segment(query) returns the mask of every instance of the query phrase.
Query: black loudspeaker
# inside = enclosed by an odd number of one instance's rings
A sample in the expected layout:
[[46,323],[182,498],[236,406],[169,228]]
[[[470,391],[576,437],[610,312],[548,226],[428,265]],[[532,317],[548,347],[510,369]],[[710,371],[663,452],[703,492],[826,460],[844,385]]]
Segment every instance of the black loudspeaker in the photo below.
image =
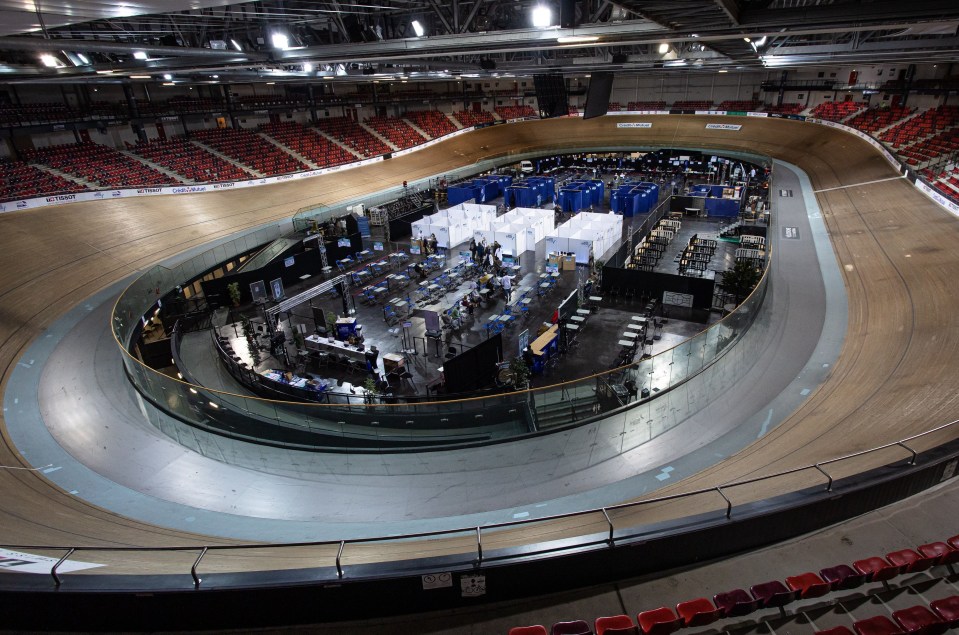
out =
[[583,119],[588,119],[605,115],[608,109],[613,80],[613,72],[593,72],[590,77]]
[[484,70],[496,70],[496,64],[493,60],[486,58],[480,60],[480,67]]
[[559,4],[560,14],[560,24],[561,28],[573,28],[577,26],[576,13],[576,0],[560,0]]
[[625,54],[614,54],[612,57],[612,64],[625,64],[628,60],[628,56]]
[[565,116],[569,114],[568,100],[565,81],[562,75],[554,74],[533,76],[540,117],[544,119]]

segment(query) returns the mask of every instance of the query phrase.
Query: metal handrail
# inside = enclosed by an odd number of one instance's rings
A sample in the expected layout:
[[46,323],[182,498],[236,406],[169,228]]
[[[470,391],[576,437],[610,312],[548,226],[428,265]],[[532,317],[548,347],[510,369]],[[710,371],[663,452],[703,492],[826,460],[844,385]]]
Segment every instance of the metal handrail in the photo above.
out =
[[[196,571],[201,559],[210,551],[237,551],[253,549],[284,549],[298,547],[338,546],[335,564],[338,579],[346,577],[341,560],[346,546],[378,542],[395,542],[473,532],[476,538],[477,567],[484,562],[482,531],[512,528],[602,513],[609,530],[604,542],[611,548],[615,546],[614,537],[615,524],[610,515],[611,511],[634,509],[646,505],[688,498],[709,493],[719,494],[726,503],[725,517],[730,520],[734,505],[724,490],[731,488],[774,479],[812,469],[819,471],[829,479],[826,491],[832,491],[833,478],[822,469],[823,465],[833,464],[881,451],[896,446],[905,447],[903,442],[918,439],[958,425],[959,420],[953,420],[905,439],[771,474],[674,494],[579,511],[556,514],[533,519],[522,519],[490,524],[407,534],[323,541],[278,543],[222,544],[183,546],[144,547],[81,546],[23,545],[2,545],[13,550],[62,550],[66,552],[51,568],[51,575],[57,588],[62,584],[57,569],[74,553],[83,551],[112,552],[139,552],[191,551],[202,550],[190,569],[195,588],[199,588],[201,580]],[[914,455],[906,464],[912,466],[919,453],[907,448]],[[585,544],[581,542],[562,547],[568,549],[581,547]]]

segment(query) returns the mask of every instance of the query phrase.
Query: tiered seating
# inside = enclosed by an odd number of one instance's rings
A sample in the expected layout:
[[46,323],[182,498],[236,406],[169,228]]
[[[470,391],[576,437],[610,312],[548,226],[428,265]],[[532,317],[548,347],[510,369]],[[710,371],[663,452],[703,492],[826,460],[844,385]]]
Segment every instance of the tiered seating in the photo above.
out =
[[812,116],[821,119],[838,122],[867,107],[867,104],[860,102],[845,101],[841,102],[824,102],[818,105],[812,112]]
[[745,111],[750,111],[754,112],[759,110],[763,104],[757,100],[728,100],[721,103],[718,108],[720,110]]
[[79,117],[80,113],[69,109],[67,105],[55,103],[34,103],[17,106],[12,104],[0,104],[0,125],[8,126],[29,125],[68,121]]
[[765,107],[765,111],[770,113],[789,114],[799,114],[804,108],[803,104],[795,103],[784,103],[781,105],[770,105]]
[[928,110],[913,118],[900,123],[886,131],[880,136],[880,140],[891,144],[896,148],[900,148],[947,129],[959,123],[959,106],[940,106],[933,109]]
[[951,171],[927,169],[922,171],[922,175],[929,181],[932,186],[940,192],[954,199],[959,199],[959,167],[954,167]]
[[931,138],[918,142],[898,152],[903,156],[908,164],[915,165],[959,150],[959,129],[954,128],[940,133]]
[[318,120],[317,124],[318,128],[341,142],[348,147],[356,151],[365,157],[375,157],[391,152],[391,148],[375,137],[368,131],[351,119],[344,117],[335,117]]
[[889,108],[869,109],[858,114],[847,122],[848,125],[868,133],[874,133],[897,122],[913,113],[914,109],[903,107],[891,107]]
[[[959,562],[959,535],[944,542],[936,542],[887,554],[886,558],[874,557],[854,562],[855,569],[845,564],[822,569],[819,573],[807,572],[781,580],[771,580],[750,586],[748,591],[742,588],[715,594],[712,601],[702,597],[678,603],[674,608],[663,606],[638,612],[635,622],[629,614],[595,617],[592,630],[586,620],[556,622],[549,631],[543,625],[517,626],[509,630],[510,635],[613,635],[669,635],[682,629],[703,627],[725,619],[742,617],[764,609],[778,609],[778,617],[760,616],[758,623],[750,623],[751,632],[768,632],[771,620],[787,620],[785,607],[797,601],[819,598],[834,592],[842,592],[833,599],[834,603],[845,602],[850,598],[846,591],[870,583],[881,582],[887,590],[887,580],[906,574],[919,574],[936,566],[945,566],[954,577],[953,563]],[[850,616],[850,624],[859,635],[899,635],[903,633],[930,635],[943,633],[949,628],[959,626],[959,597],[944,574],[931,579],[925,574],[919,581],[910,580],[905,583],[928,592],[937,582],[941,588],[931,592],[939,596],[928,603],[892,611],[891,619],[882,615],[866,618]],[[815,635],[854,635],[849,627],[837,626],[826,630],[816,631]],[[815,615],[825,615],[822,603],[806,605],[816,609]],[[809,624],[812,613],[805,613],[805,617],[791,623]],[[723,624],[718,624],[706,632],[724,632]],[[835,618],[841,612],[829,611],[827,619]],[[860,603],[865,608],[881,603]],[[875,587],[866,594],[879,593]]]
[[141,143],[131,148],[131,151],[192,181],[200,183],[248,179],[254,175],[245,171],[181,137],[176,137],[169,140],[153,140],[147,143]]
[[425,132],[432,138],[435,138],[450,134],[456,131],[456,127],[444,113],[434,110],[426,111],[411,111],[406,113],[405,117]]
[[665,101],[630,101],[628,104],[627,110],[632,111],[661,111],[669,109]]
[[493,114],[484,110],[478,111],[465,110],[454,112],[453,115],[464,127],[468,127],[485,124],[489,124],[495,121]]
[[423,143],[428,140],[401,119],[389,117],[370,117],[364,122],[369,126],[373,128],[376,132],[388,140],[400,150],[409,148]]
[[85,191],[84,187],[57,175],[51,174],[27,163],[18,161],[0,160],[0,200],[4,201],[8,200],[28,198],[57,193]]
[[225,128],[195,131],[193,134],[198,140],[237,161],[251,167],[262,174],[269,176],[307,170],[309,166],[297,160],[289,154],[250,131]]
[[295,122],[270,123],[261,127],[261,131],[276,139],[285,145],[322,168],[345,164],[356,161],[356,157],[341,146],[316,133],[312,129]]
[[28,161],[45,164],[67,173],[78,176],[105,188],[166,185],[179,183],[176,179],[153,169],[118,152],[111,148],[88,141],[82,143],[53,146],[24,153]]
[[622,104],[618,102],[609,102],[607,110],[609,112],[617,112],[623,110]]
[[533,108],[527,105],[522,105],[520,106],[501,106],[494,108],[495,112],[504,120],[517,119],[527,117],[536,117],[537,115]]
[[683,110],[713,110],[713,101],[693,100],[684,100],[680,101],[674,102],[673,107],[674,109]]

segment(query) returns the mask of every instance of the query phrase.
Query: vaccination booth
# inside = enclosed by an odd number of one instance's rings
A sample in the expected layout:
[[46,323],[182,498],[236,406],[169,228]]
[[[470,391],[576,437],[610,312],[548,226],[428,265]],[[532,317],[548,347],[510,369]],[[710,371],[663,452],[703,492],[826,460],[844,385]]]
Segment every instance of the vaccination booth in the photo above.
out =
[[582,212],[554,230],[546,239],[546,256],[555,253],[574,253],[577,264],[588,264],[591,256],[600,257],[615,244],[622,234],[623,217],[616,214]]
[[555,197],[555,179],[551,177],[531,177],[524,180],[512,183],[504,193],[504,200],[506,207],[538,207],[545,203],[553,201]]
[[659,187],[656,183],[642,182],[622,184],[610,193],[610,210],[626,217],[647,214],[655,208],[659,198]]
[[492,205],[485,205],[462,203],[458,205],[427,216],[411,224],[413,239],[428,238],[431,234],[435,235],[438,247],[448,249],[469,239],[477,229],[488,229],[496,217],[496,207]]
[[512,177],[501,175],[474,178],[468,183],[461,183],[447,188],[447,200],[449,204],[454,205],[471,200],[481,204],[494,199],[501,195],[506,187],[512,183]]
[[547,236],[554,228],[554,222],[555,216],[553,211],[534,208],[514,208],[494,221],[488,230],[474,230],[473,237],[478,243],[485,239],[490,245],[497,241],[501,246],[504,255],[518,256],[525,251],[535,250],[536,244]]
[[717,184],[702,184],[691,187],[689,195],[693,197],[704,197],[703,210],[707,216],[726,217],[735,217],[739,214],[741,207],[742,188],[738,186],[731,187]]
[[605,186],[601,180],[581,180],[568,183],[561,188],[558,194],[557,203],[564,212],[575,212],[595,206],[601,206],[605,199]]

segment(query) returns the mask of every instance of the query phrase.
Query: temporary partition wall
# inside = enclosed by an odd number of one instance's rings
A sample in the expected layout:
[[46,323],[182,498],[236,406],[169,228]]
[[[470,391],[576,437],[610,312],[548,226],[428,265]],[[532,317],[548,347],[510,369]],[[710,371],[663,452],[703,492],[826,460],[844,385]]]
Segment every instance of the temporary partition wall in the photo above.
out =
[[640,182],[638,183],[627,183],[620,186],[610,194],[610,207],[611,211],[622,214],[627,217],[649,213],[658,204],[659,192],[659,185],[652,183]]
[[607,214],[583,212],[559,227],[546,238],[546,255],[556,252],[575,253],[577,264],[588,264],[590,256],[601,257],[621,237],[622,227],[622,217],[616,214]]
[[601,206],[604,202],[604,183],[600,180],[572,181],[563,186],[558,194],[557,203],[564,212],[574,212],[594,206]]
[[555,196],[555,179],[551,177],[531,177],[513,184],[505,190],[504,199],[507,207],[517,206],[522,207],[535,207],[554,200]]
[[428,237],[433,233],[436,237],[438,246],[447,249],[469,239],[477,229],[489,229],[496,214],[496,206],[465,203],[458,205],[427,216],[411,224],[414,238]]

